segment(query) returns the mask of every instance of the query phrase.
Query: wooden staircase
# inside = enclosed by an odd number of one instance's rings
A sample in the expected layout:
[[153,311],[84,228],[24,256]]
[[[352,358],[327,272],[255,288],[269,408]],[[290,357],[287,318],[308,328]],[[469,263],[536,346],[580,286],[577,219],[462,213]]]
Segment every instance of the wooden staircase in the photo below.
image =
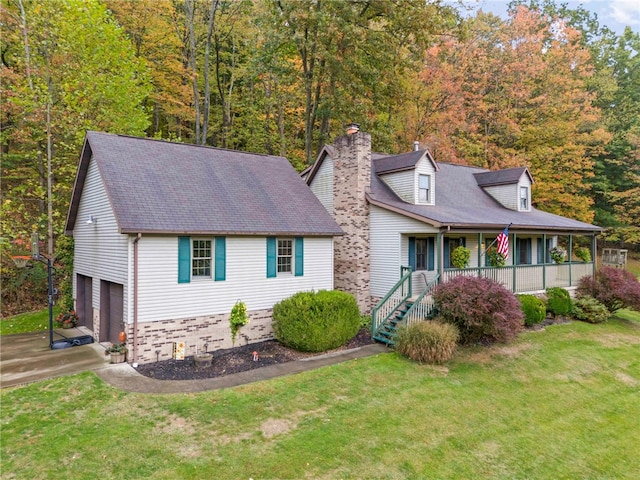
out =
[[396,311],[394,315],[385,322],[374,334],[372,338],[377,341],[385,344],[389,346],[394,346],[397,328],[404,323],[405,317],[407,313],[413,305],[412,300],[405,300],[402,304]]
[[411,297],[411,268],[402,266],[400,280],[374,308],[372,312],[372,339],[390,346],[394,346],[398,328],[431,318],[435,315],[435,307],[431,293],[437,284],[439,276],[435,277],[431,282],[427,284],[419,296]]

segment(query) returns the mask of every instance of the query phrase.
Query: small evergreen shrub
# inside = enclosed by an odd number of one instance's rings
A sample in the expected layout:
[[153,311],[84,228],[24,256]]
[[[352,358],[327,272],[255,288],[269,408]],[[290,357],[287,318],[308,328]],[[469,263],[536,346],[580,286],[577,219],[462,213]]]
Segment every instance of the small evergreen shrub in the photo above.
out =
[[283,344],[300,351],[319,352],[333,349],[345,344],[358,333],[361,325],[361,318],[357,303],[353,296],[345,292],[321,290],[317,292],[299,292],[273,306],[273,325],[275,338]]
[[488,278],[457,276],[446,283],[438,286],[433,294],[436,307],[443,321],[454,324],[458,327],[460,334],[460,342],[466,344],[485,341],[506,343],[515,338],[522,328],[524,316],[515,295],[500,284]]
[[456,349],[459,336],[459,331],[455,325],[434,320],[435,321],[425,321],[414,324],[408,327],[399,329],[396,339],[396,349],[400,354],[420,363],[443,363],[451,359]]
[[568,291],[560,287],[551,287],[546,289],[547,302],[546,307],[547,311],[556,316],[565,316],[571,314],[573,307],[573,302]]
[[625,270],[611,267],[603,266],[596,272],[594,277],[586,276],[580,279],[577,291],[579,295],[586,296],[592,296],[607,307],[611,313],[623,308],[629,308],[640,312],[640,282],[632,273]]
[[579,320],[591,323],[601,323],[607,321],[611,314],[607,307],[596,299],[589,296],[582,296],[575,301],[574,308],[574,316]]
[[526,326],[531,326],[542,322],[546,316],[546,307],[544,301],[534,295],[518,295],[517,297],[521,305],[524,316],[524,322]]

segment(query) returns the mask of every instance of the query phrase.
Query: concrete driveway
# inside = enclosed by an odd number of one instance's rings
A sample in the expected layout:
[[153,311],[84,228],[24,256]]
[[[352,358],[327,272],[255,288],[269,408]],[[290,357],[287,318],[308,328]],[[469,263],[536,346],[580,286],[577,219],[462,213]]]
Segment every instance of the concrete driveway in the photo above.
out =
[[[0,387],[4,388],[51,378],[99,369],[108,366],[104,352],[104,347],[97,343],[55,350],[49,349],[49,331],[41,332],[0,336]],[[88,329],[77,329],[55,330],[54,340],[88,334]]]

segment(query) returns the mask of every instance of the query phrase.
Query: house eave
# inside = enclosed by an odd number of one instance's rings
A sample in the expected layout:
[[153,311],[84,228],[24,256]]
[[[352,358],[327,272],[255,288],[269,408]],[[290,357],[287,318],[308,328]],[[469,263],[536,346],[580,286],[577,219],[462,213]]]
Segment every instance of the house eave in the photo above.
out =
[[419,221],[425,223],[432,225],[433,227],[440,228],[443,224],[434,220],[425,217],[387,204],[374,199],[370,195],[366,195],[367,200],[370,204],[384,209]]
[[119,233],[127,235],[136,235],[140,233],[145,235],[184,236],[291,236],[314,237],[331,237],[344,235],[344,232],[337,232],[333,231],[327,232],[280,231],[244,231],[222,230],[169,230],[125,228],[119,230]]

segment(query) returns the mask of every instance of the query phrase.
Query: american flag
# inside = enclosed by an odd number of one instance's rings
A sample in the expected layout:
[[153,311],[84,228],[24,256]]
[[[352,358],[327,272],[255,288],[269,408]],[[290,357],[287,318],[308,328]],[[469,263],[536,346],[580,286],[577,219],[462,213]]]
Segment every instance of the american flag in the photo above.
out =
[[498,236],[496,240],[497,244],[497,252],[501,254],[506,258],[508,258],[509,248],[508,229],[508,225]]

